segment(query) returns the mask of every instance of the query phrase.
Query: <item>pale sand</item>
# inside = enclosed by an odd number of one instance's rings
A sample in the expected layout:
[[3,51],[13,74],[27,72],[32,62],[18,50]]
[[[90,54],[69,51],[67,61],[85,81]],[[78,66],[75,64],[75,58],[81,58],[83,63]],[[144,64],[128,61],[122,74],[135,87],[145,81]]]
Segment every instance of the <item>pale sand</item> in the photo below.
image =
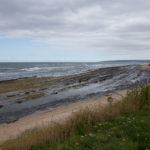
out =
[[145,65],[140,67],[144,70],[150,69],[150,66],[149,65]]
[[[18,121],[8,124],[1,124],[0,127],[0,143],[1,143],[9,139],[14,138],[18,135],[29,129],[36,128],[34,127],[39,127],[44,124],[45,125],[49,124],[53,122],[58,122],[62,121],[68,117],[74,112],[79,111],[79,110],[88,107],[90,107],[101,104],[99,105],[105,106],[108,104],[106,95],[102,97],[95,99],[91,99],[74,103],[72,104],[68,104],[68,105],[55,108],[42,111],[39,111],[33,114],[20,119]],[[112,98],[113,97],[115,102],[121,100],[121,97],[126,95],[126,90],[122,91],[112,94]]]

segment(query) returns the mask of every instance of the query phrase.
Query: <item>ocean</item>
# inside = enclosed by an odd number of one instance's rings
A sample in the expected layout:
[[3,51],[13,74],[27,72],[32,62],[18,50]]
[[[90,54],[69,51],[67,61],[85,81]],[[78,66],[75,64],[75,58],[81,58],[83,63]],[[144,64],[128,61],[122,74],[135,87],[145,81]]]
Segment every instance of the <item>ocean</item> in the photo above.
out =
[[36,76],[37,77],[56,76],[62,76],[76,74],[94,70],[100,68],[116,66],[127,65],[139,64],[141,65],[150,63],[150,61],[147,60],[143,61],[139,61],[135,60],[137,61],[106,61],[93,63],[89,62],[47,62],[15,62],[17,63],[6,62],[0,63],[0,81],[16,79],[21,78]]

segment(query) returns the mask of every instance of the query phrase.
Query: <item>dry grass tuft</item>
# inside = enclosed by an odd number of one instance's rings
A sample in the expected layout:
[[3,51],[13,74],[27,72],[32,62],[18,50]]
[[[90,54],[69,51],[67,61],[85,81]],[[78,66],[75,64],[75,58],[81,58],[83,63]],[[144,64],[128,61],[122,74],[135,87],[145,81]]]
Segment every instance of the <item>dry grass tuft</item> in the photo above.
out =
[[92,125],[99,121],[105,121],[110,119],[116,116],[128,113],[135,110],[141,109],[142,106],[146,104],[150,101],[150,86],[134,89],[128,92],[126,96],[120,102],[116,103],[112,103],[112,100],[109,105],[105,107],[100,106],[96,106],[93,108],[87,108],[73,114],[73,115],[63,122],[62,121],[59,125],[58,123],[51,124],[47,126],[42,126],[42,127],[27,131],[23,134],[17,137],[16,139],[10,140],[4,143],[0,146],[0,149],[5,150],[27,150],[32,146],[39,144],[42,144],[48,141],[51,143],[58,141],[63,140],[67,138],[73,134],[78,130],[78,131],[83,130],[88,126]]

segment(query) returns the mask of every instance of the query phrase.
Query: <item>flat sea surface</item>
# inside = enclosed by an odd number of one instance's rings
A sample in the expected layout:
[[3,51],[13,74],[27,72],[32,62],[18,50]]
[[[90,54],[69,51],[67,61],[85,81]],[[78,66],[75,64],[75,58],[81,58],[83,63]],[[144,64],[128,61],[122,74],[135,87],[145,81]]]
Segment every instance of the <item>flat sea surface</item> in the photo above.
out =
[[126,65],[141,64],[146,64],[150,63],[150,61],[144,60],[146,61],[106,61],[94,63],[86,62],[87,63],[79,62],[76,63],[74,62],[33,62],[35,63],[26,62],[10,63],[12,62],[6,63],[0,63],[0,81],[7,80],[22,78],[27,77],[37,76],[37,77],[56,76],[62,76],[76,74],[94,70],[100,68],[108,67]]

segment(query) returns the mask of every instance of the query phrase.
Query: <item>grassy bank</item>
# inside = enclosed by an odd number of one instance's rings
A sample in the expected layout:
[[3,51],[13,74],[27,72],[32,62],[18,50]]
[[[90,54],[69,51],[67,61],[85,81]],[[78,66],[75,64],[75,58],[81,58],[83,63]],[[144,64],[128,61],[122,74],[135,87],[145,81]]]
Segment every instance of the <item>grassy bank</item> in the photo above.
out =
[[117,103],[113,103],[114,99],[112,97],[108,97],[109,105],[105,107],[97,106],[91,109],[87,108],[78,112],[74,114],[64,122],[53,124],[29,131],[26,132],[20,136],[13,140],[8,141],[1,145],[0,148],[4,150],[55,150],[86,150],[115,149],[136,149],[145,150],[150,148],[150,135],[149,131],[150,119],[150,107],[149,103],[150,99],[150,87],[148,86],[146,87],[139,88],[128,92],[126,97],[123,97],[121,101]]
[[108,121],[102,122],[96,122],[94,125],[81,128],[77,129],[75,134],[69,138],[68,139],[57,142],[55,142],[51,144],[48,142],[44,144],[38,145],[31,148],[29,149],[32,150],[149,150],[150,148],[150,105],[148,105],[143,107],[140,111],[136,111],[136,112],[128,114],[129,115],[115,117],[115,118]]

